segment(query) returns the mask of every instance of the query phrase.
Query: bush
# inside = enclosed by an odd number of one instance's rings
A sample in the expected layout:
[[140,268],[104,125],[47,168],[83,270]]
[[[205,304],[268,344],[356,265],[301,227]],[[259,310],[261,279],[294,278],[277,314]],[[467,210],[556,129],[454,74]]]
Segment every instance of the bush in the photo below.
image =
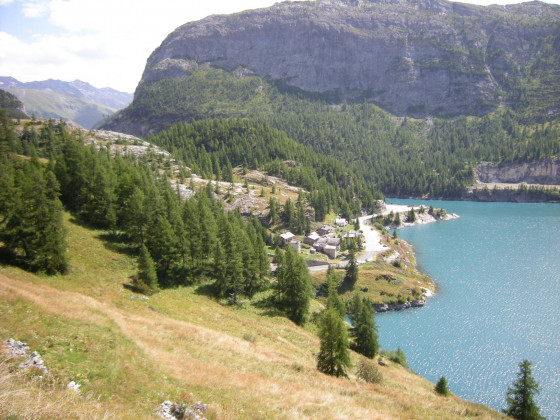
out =
[[381,351],[381,355],[388,358],[390,360],[395,363],[397,363],[406,368],[408,368],[408,363],[407,365],[406,357],[404,353],[400,347],[399,346],[397,350],[388,351],[384,350]]
[[392,265],[396,268],[402,268],[402,263],[398,260],[394,260],[393,262],[392,260]]
[[356,373],[357,377],[363,380],[368,383],[381,384],[383,380],[383,377],[381,372],[374,362],[368,359],[364,358],[360,358],[358,362],[357,367]]
[[437,393],[444,396],[448,396],[450,395],[450,391],[449,391],[446,379],[442,376],[437,383],[434,389],[436,393]]

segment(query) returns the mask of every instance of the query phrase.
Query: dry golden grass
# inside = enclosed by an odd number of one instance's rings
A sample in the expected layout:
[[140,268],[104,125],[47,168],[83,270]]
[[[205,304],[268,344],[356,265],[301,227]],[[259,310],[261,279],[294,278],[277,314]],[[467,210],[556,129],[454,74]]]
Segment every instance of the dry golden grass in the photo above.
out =
[[0,419],[73,419],[77,418],[90,419],[117,419],[116,414],[99,402],[84,400],[73,392],[26,376],[20,371],[10,371],[8,361],[3,359],[0,363]]
[[[252,305],[242,308],[224,306],[201,293],[194,287],[165,290],[151,297],[149,301],[131,300],[131,293],[121,287],[135,269],[128,256],[111,251],[96,237],[100,234],[69,223],[72,273],[65,277],[40,278],[13,268],[0,268],[0,339],[12,337],[28,342],[32,349],[38,349],[54,377],[59,377],[57,388],[46,390],[24,381],[15,382],[17,391],[32,396],[54,411],[62,396],[72,399],[68,404],[75,409],[73,418],[93,418],[80,410],[92,404],[87,396],[100,401],[91,412],[101,418],[109,413],[118,418],[139,418],[152,416],[157,405],[166,399],[186,401],[200,400],[211,405],[208,417],[224,419],[306,418],[313,419],[361,419],[502,418],[498,413],[454,397],[443,398],[433,393],[433,384],[395,364],[380,368],[384,377],[383,385],[373,385],[357,381],[351,371],[349,379],[329,377],[318,372],[315,367],[319,343],[313,324],[302,330],[284,317],[268,314]],[[69,396],[59,385],[82,374],[82,396]],[[33,410],[11,402],[1,413],[26,418]],[[34,418],[61,418],[54,412]],[[104,263],[97,265],[88,259],[93,254]]]

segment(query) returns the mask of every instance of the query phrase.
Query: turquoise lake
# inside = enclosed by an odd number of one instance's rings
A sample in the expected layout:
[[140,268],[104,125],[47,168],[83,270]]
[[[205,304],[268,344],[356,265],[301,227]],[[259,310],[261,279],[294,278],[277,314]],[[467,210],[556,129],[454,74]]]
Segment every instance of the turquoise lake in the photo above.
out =
[[404,351],[411,369],[434,382],[444,375],[452,392],[463,398],[484,404],[498,410],[504,409],[506,391],[516,377],[519,363],[525,358],[532,362],[533,374],[542,389],[536,400],[546,419],[560,419],[560,204],[477,203],[473,202],[427,201],[387,199],[387,203],[432,205],[460,215],[460,219],[401,229],[397,233],[413,245],[421,271],[433,277],[439,289],[423,308],[376,315],[382,349],[396,349],[399,345]]

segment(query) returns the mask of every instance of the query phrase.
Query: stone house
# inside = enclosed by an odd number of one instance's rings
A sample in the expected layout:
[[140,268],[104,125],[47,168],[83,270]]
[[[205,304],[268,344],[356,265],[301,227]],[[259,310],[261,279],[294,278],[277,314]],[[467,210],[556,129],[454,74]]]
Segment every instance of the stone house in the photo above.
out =
[[280,235],[281,241],[281,246],[284,247],[295,238],[295,235],[290,232],[285,232]]
[[344,218],[338,218],[335,220],[335,224],[339,227],[344,227],[348,225],[348,221]]
[[321,236],[316,232],[311,232],[310,234],[304,237],[303,242],[308,245],[313,246],[318,239],[320,239]]
[[328,225],[323,225],[322,227],[317,230],[318,235],[323,236],[331,234],[333,234],[336,232],[336,228],[333,227]]

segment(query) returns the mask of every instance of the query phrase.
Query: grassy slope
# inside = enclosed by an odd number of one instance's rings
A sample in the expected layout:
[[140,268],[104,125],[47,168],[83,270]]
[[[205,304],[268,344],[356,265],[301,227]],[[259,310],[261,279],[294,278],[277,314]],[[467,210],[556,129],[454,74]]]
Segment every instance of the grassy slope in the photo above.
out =
[[[432,392],[433,384],[397,365],[381,368],[385,380],[383,385],[371,385],[357,382],[351,373],[351,380],[328,377],[315,370],[315,358],[319,345],[313,323],[302,329],[280,316],[255,304],[236,309],[223,305],[205,296],[204,286],[165,290],[146,300],[130,299],[134,295],[122,286],[135,271],[135,264],[126,247],[105,240],[102,232],[87,229],[67,219],[71,273],[64,276],[46,277],[32,275],[14,267],[0,266],[0,338],[4,340],[10,337],[26,342],[41,354],[52,375],[47,384],[41,385],[7,369],[14,361],[0,362],[0,417],[16,414],[13,418],[150,418],[158,404],[167,399],[178,402],[201,400],[209,405],[208,418],[461,418],[466,417],[499,418],[499,414],[487,408],[452,397],[443,399]],[[62,387],[72,379],[82,384],[82,393],[77,397]],[[257,296],[256,301],[267,296]]]

